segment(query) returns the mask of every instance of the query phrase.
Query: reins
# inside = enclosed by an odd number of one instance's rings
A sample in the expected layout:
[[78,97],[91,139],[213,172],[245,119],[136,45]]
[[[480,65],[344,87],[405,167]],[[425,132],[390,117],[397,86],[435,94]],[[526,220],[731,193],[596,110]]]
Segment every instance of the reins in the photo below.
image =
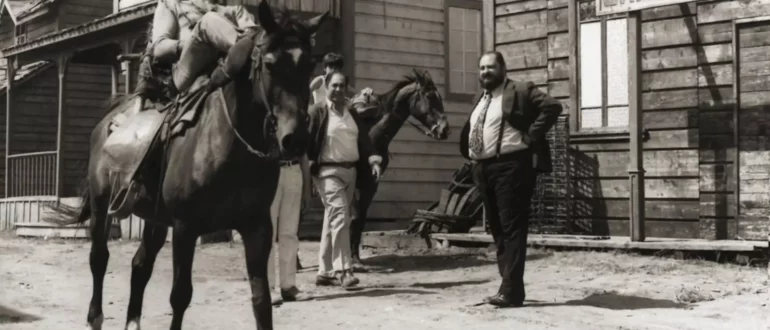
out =
[[[267,95],[262,77],[262,68],[263,64],[261,52],[258,46],[255,46],[251,56],[253,67],[249,77],[253,84],[255,83],[259,85],[260,91],[262,94],[262,100],[267,111],[263,129],[266,137],[269,137],[273,130],[275,122],[275,115],[272,108],[267,100]],[[224,97],[223,93],[219,93],[220,100],[224,105],[222,108],[229,125],[233,131],[236,137],[246,148],[246,150],[260,158],[270,160],[276,158],[269,154],[258,150],[250,145],[240,134],[234,125],[230,116],[226,101]]]

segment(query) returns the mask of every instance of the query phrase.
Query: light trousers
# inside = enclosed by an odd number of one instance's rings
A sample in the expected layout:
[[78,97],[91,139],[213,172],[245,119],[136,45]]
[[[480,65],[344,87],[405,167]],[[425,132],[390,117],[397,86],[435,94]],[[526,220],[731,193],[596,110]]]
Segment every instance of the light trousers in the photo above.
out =
[[178,91],[182,92],[187,90],[206,67],[213,64],[217,59],[221,52],[227,52],[236,42],[241,32],[233,23],[220,14],[215,12],[210,12],[205,14],[193,28],[190,38],[188,38],[183,46],[179,59],[173,70],[173,81]]
[[325,208],[319,255],[319,267],[318,274],[325,276],[334,276],[335,272],[339,272],[351,269],[350,225],[352,221],[353,213],[352,203],[355,191],[356,169],[330,166],[326,166],[321,168],[317,176],[313,178],[317,189]]
[[296,261],[299,247],[298,230],[301,208],[303,186],[302,173],[300,164],[288,166],[281,166],[277,190],[271,208],[271,216],[273,228],[273,239],[274,244],[269,257],[268,266],[268,282],[271,288],[275,287],[275,265],[278,261],[278,276],[280,289],[288,289],[296,285]]

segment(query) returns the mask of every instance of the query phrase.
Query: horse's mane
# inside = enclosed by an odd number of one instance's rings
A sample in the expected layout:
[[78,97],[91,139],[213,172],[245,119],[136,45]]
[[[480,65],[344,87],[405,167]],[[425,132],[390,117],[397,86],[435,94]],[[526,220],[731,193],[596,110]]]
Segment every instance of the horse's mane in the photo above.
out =
[[394,84],[392,88],[387,92],[381,95],[380,102],[382,104],[386,111],[392,111],[394,107],[398,93],[401,89],[410,84],[414,83],[418,83],[424,90],[429,91],[436,88],[432,78],[427,74],[413,69],[410,74],[404,75],[402,80]]

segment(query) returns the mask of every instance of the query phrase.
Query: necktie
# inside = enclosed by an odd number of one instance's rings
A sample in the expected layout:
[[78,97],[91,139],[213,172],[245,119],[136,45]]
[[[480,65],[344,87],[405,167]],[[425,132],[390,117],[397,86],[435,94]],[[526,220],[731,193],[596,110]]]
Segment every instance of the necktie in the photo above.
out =
[[480,154],[483,150],[483,132],[484,124],[488,108],[491,102],[491,95],[488,93],[486,93],[484,106],[476,121],[475,125],[473,126],[469,144],[470,149],[476,154]]

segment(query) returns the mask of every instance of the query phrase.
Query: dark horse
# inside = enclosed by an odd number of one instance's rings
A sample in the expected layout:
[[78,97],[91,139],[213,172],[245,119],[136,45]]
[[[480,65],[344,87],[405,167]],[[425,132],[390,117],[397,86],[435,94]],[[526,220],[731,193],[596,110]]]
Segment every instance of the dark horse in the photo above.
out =
[[[221,230],[237,230],[243,238],[253,311],[258,329],[273,329],[271,302],[266,270],[271,244],[270,206],[277,186],[279,170],[277,155],[296,156],[304,153],[307,139],[307,106],[310,95],[308,85],[314,66],[311,56],[311,38],[328,13],[303,21],[290,17],[286,9],[277,16],[264,0],[257,9],[261,30],[254,39],[254,61],[245,66],[237,76],[219,90],[205,97],[203,110],[195,124],[157,149],[158,159],[141,172],[144,192],[137,197],[132,213],[146,220],[141,243],[133,259],[130,298],[127,313],[126,329],[139,329],[144,292],[150,277],[157,254],[164,244],[169,226],[173,229],[173,285],[170,297],[173,314],[170,329],[181,329],[184,314],[191,301],[193,289],[191,277],[196,241],[199,236]],[[93,280],[93,291],[87,318],[88,329],[100,329],[103,321],[102,303],[104,278],[109,256],[107,242],[110,225],[107,212],[112,187],[103,147],[107,139],[112,118],[136,97],[130,97],[118,103],[93,130],[87,179],[88,187],[80,215],[71,222],[83,222],[90,218],[91,245],[90,264]]]
[[[419,71],[414,69],[411,75],[405,76],[403,80],[397,83],[387,92],[377,97],[375,104],[379,103],[373,114],[362,114],[363,128],[369,131],[369,135],[383,159],[381,167],[383,174],[389,165],[389,144],[410,116],[415,118],[425,127],[423,128],[409,121],[413,126],[428,136],[436,140],[446,140],[450,133],[447,117],[444,111],[442,99],[431,77],[427,71]],[[358,198],[356,205],[356,217],[352,220],[351,231],[351,248],[354,264],[360,264],[359,252],[362,234],[367,217],[368,210],[378,189],[378,182],[370,175],[359,175],[357,180]],[[353,97],[354,107],[361,97],[360,93]],[[368,170],[360,173],[372,173]]]

